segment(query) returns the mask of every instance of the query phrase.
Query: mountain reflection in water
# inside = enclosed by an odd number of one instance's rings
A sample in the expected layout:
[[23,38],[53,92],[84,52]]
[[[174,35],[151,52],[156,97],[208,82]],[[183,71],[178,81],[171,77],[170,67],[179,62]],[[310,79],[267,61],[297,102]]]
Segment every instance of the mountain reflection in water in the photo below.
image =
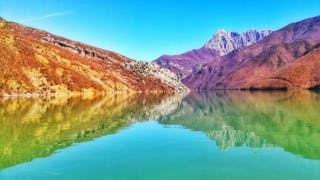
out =
[[320,159],[320,94],[306,91],[298,92],[221,92],[193,93],[185,97],[181,96],[166,97],[162,96],[124,96],[98,97],[89,99],[83,98],[65,98],[57,97],[4,99],[0,100],[0,169],[17,165],[41,157],[46,157],[59,150],[77,143],[85,142],[106,135],[115,133],[127,127],[136,122],[151,120],[155,120],[164,125],[178,125],[188,129],[205,133],[208,137],[216,142],[220,149],[227,150],[234,147],[243,146],[259,148],[281,147],[286,151],[303,157],[307,159]]
[[196,93],[188,95],[182,102],[178,109],[168,115],[161,118],[159,123],[168,124],[178,124],[192,130],[205,132],[209,138],[214,139],[221,149],[227,149],[238,146],[245,146],[257,148],[274,147],[272,146],[280,147],[289,152],[295,154],[300,155],[308,159],[320,159],[320,94],[307,91],[301,91],[297,92],[220,92]]
[[36,158],[49,156],[57,150],[70,146],[74,143],[78,143],[88,141],[101,136],[115,133],[135,122],[157,119],[161,115],[165,115],[166,112],[163,107],[170,112],[170,107],[174,109],[177,107],[175,97],[153,96],[133,96],[118,96],[90,98],[90,99],[76,97],[72,98],[61,97],[33,98],[1,99],[0,102],[0,169],[2,169],[22,163],[30,161]]

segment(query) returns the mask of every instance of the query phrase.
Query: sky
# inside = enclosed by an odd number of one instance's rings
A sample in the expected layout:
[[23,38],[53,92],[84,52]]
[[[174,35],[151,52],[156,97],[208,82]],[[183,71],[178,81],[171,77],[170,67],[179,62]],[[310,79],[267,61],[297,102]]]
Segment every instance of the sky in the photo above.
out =
[[266,0],[262,1],[236,0],[120,0],[35,0],[31,1],[23,0],[0,0],[0,16],[6,20],[13,21],[29,26],[48,31],[54,34],[62,36],[105,49],[114,51],[123,55],[139,60],[153,60],[164,54],[179,54],[189,50],[199,48],[212,37],[214,33],[220,29],[224,29],[230,31],[243,32],[249,29],[256,29],[260,30],[265,29],[276,30],[292,22],[298,21],[303,19],[320,15],[320,0]]

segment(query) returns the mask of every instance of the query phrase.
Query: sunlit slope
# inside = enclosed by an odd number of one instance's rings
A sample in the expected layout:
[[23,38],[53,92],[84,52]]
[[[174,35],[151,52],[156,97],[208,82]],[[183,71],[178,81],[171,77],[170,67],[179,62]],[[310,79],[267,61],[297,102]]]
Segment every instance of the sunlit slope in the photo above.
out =
[[[147,71],[140,66],[134,65],[135,61],[116,53],[89,46],[82,43],[55,36],[49,33],[14,23],[6,21],[0,18],[0,95],[51,94],[75,94],[84,93],[88,94],[99,93],[104,93],[111,94],[123,92],[127,93],[134,92],[164,92],[168,93],[180,90],[184,88],[180,83],[176,77],[169,74],[166,80],[161,79],[162,74],[153,74]],[[165,70],[154,68],[145,69],[165,74]]]

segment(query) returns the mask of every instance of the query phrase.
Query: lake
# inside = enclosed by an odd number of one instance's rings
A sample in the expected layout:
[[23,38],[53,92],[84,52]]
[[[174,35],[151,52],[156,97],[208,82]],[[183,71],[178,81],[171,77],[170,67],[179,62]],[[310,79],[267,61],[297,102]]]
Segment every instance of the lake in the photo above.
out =
[[179,179],[320,179],[320,93],[305,91],[293,92],[219,92],[192,93],[186,96],[138,95],[125,96],[121,95],[91,98],[85,97],[72,98],[60,97],[34,98],[12,98],[0,100],[0,180],[40,179]]

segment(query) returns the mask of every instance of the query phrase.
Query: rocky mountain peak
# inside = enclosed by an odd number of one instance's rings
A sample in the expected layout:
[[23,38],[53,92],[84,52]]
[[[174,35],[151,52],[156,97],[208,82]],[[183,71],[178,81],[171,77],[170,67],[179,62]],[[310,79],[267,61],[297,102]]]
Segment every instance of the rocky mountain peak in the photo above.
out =
[[268,36],[272,31],[268,30],[249,30],[241,34],[236,32],[230,32],[223,29],[221,29],[217,31],[217,33],[203,46],[206,48],[213,49],[219,52],[220,56],[222,56],[239,48],[248,46],[261,40]]

